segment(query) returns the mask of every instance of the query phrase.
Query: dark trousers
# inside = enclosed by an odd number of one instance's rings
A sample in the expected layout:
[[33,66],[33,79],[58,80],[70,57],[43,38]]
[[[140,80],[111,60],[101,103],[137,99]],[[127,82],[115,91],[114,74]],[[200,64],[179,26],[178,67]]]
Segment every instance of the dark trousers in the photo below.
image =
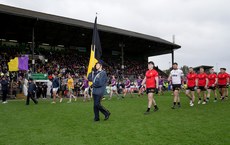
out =
[[17,95],[17,91],[15,90],[14,89],[12,93],[15,97],[15,99]]
[[42,93],[43,98],[47,98],[47,93],[48,92],[44,91]]
[[5,90],[2,90],[2,96],[3,94],[2,98],[2,102],[6,101],[7,96],[7,92],[9,91]]
[[102,96],[94,95],[93,94],[94,104],[94,113],[95,117],[94,120],[99,120],[99,111],[105,115],[105,116],[109,115],[109,111],[102,106],[101,103]]
[[40,92],[42,91],[37,91],[36,96],[37,99],[40,98],[42,93]]
[[30,99],[31,98],[36,105],[38,102],[35,98],[35,93],[30,93],[28,92],[26,103],[26,105],[29,105]]

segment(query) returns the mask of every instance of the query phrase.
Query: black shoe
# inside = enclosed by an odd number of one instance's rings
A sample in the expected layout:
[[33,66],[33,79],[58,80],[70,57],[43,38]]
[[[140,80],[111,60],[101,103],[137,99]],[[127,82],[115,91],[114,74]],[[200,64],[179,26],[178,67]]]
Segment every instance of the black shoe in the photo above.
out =
[[106,115],[104,120],[106,120],[104,121],[108,120],[111,114],[112,113],[108,113],[108,115]]
[[154,112],[158,111],[159,109],[157,106],[155,109],[154,107]]
[[170,108],[175,109],[175,105]]
[[150,111],[147,111],[143,114],[146,115],[150,114]]
[[181,108],[181,105],[178,105],[178,108]]
[[94,119],[94,122],[96,122],[100,121],[100,119]]

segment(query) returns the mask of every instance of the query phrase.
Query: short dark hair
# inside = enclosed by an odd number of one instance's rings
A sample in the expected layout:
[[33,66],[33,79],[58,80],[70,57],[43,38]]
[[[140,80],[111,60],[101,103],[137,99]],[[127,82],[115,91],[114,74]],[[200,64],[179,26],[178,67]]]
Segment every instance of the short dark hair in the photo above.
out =
[[173,65],[178,65],[178,63],[174,62]]
[[153,61],[149,61],[148,64],[150,64],[154,65],[154,62]]
[[226,68],[219,68],[221,69],[225,71],[226,71]]
[[101,60],[97,61],[98,62],[94,65],[98,64],[103,65],[105,63]]

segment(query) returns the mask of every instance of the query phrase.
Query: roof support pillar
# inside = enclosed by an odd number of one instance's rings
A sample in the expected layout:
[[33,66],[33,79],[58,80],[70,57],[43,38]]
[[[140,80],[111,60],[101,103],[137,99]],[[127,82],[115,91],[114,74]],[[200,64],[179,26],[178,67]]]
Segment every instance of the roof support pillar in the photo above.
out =
[[34,39],[34,29],[35,25],[32,29],[32,71],[34,74],[35,70],[35,66],[34,53],[34,48],[35,44]]
[[121,65],[122,73],[123,75],[124,67],[124,51],[125,43],[124,45],[122,41],[119,45],[120,48],[121,46]]

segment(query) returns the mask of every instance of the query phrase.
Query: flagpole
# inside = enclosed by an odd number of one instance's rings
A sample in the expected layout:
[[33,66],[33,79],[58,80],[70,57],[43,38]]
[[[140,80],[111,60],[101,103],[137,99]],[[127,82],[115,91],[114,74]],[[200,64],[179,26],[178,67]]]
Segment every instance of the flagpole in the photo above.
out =
[[[94,54],[94,59],[95,57],[95,45],[92,45]],[[93,83],[94,73],[94,69],[92,69],[92,81]],[[95,59],[92,60],[95,61]],[[92,67],[94,68],[95,66]],[[92,63],[94,64],[94,62]]]
[[[93,42],[93,46],[92,44],[94,55],[94,59],[96,55],[95,48],[95,42]],[[94,69],[92,69],[92,81],[94,77]],[[96,23],[95,25],[97,25],[97,16],[98,14],[96,11],[96,18],[94,19],[96,19],[95,23]],[[97,36],[98,35],[94,36],[97,37]],[[92,60],[95,61],[95,59]],[[95,64],[95,62],[92,63]],[[94,41],[96,40],[95,38]],[[95,67],[95,66],[94,65],[94,67]]]

